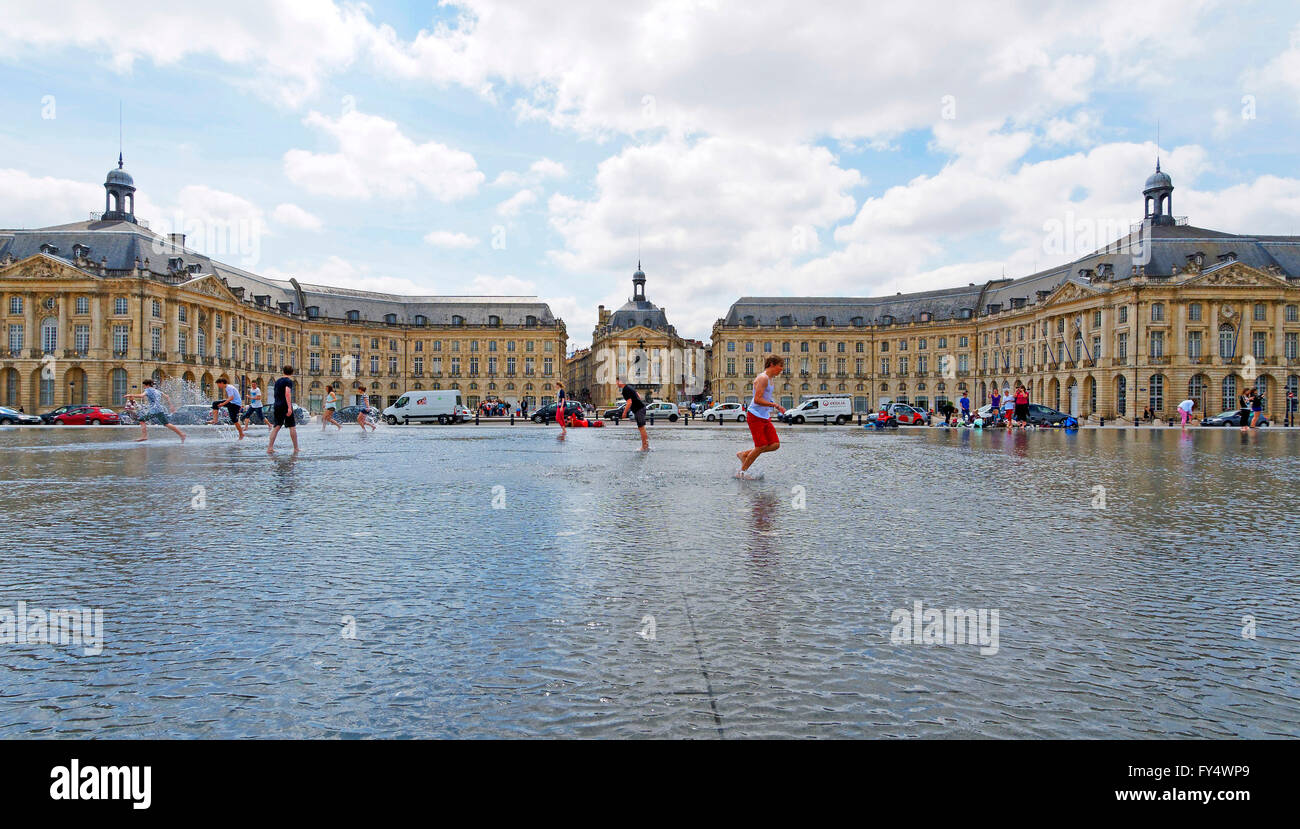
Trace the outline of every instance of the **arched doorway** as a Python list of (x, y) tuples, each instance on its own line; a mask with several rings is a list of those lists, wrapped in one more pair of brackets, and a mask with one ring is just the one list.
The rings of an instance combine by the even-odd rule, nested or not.
[(12, 408), (16, 408), (22, 405), (21, 394), (21, 384), (19, 372), (13, 368), (5, 368), (0, 373), (0, 395), (2, 395), (3, 404)]
[(1061, 386), (1060, 382), (1057, 378), (1053, 378), (1049, 381), (1048, 390), (1047, 405), (1060, 412), (1061, 404)]
[(205, 399), (212, 399), (215, 393), (214, 388), (214, 379), (210, 372), (204, 372), (200, 385), (200, 389)]
[(1195, 411), (1200, 412), (1202, 417), (1207, 412), (1210, 402), (1208, 398), (1209, 378), (1203, 374), (1198, 374), (1190, 378), (1188, 388), (1188, 398), (1194, 401), (1196, 405)]
[(1097, 412), (1098, 395), (1096, 379), (1093, 376), (1089, 375), (1084, 378), (1084, 386), (1085, 410), (1089, 417), (1095, 416)]
[(1065, 412), (1078, 419), (1081, 415), (1081, 409), (1080, 388), (1078, 383), (1073, 377), (1067, 378), (1067, 392), (1066, 397), (1068, 408)]
[(67, 403), (71, 405), (87, 403), (87, 377), (85, 371), (79, 367), (70, 368), (65, 374), (64, 385), (68, 392)]

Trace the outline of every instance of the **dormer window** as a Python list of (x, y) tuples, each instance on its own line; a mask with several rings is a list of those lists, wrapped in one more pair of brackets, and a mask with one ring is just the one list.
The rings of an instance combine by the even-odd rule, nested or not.
[(465, 317), (458, 315), (453, 315), (451, 319), (451, 324), (454, 326), (463, 326), (465, 323)]
[(172, 257), (168, 259), (168, 269), (173, 272), (182, 270), (183, 264), (182, 258), (178, 257)]
[(818, 316), (815, 320), (815, 324), (819, 327), (825, 327), (827, 324), (827, 318), (824, 316)]
[(197, 263), (193, 263), (186, 267), (187, 272), (191, 274), (199, 274), (202, 268), (201, 264)]
[(488, 325), (491, 327), (499, 327), (501, 324), (501, 318), (496, 315), (489, 315), (488, 320)]
[(782, 327), (792, 327), (794, 323), (791, 315), (784, 315), (780, 317), (779, 324)]
[(530, 327), (534, 327), (538, 325), (538, 318), (532, 315), (526, 316), (526, 326)]
[(880, 324), (884, 326), (891, 326), (894, 322), (894, 317), (891, 315), (885, 314), (887, 315), (881, 315), (880, 320)]
[(386, 324), (392, 325), (397, 323), (397, 318), (396, 314), (390, 313), (385, 315), (384, 320)]
[(752, 315), (746, 315), (743, 319), (743, 324), (747, 327), (754, 327), (756, 324), (755, 317)]
[(317, 319), (319, 316), (319, 306), (309, 306), (306, 310), (307, 315), (309, 319)]
[(59, 250), (57, 246), (50, 243), (43, 243), (40, 247), (40, 252), (48, 254), (57, 254), (58, 250)]
[(959, 317), (961, 319), (970, 319), (973, 315), (973, 309), (968, 308), (964, 308), (960, 310)]
[(78, 243), (73, 245), (73, 253), (75, 258), (89, 258), (90, 252), (90, 248), (83, 244)]
[(427, 317), (423, 315), (416, 315), (414, 319), (414, 324), (417, 326), (426, 326), (428, 323)]
[(346, 318), (348, 321), (355, 322), (360, 320), (360, 312), (357, 310), (350, 310), (346, 312)]
[(930, 312), (921, 312), (919, 316), (919, 321), (924, 323), (931, 322), (931, 316)]
[(865, 321), (862, 316), (856, 316), (851, 318), (851, 324), (855, 327), (865, 327)]
[(1229, 251), (1219, 255), (1218, 254), (1217, 261), (1221, 263), (1227, 263), (1235, 261), (1237, 258), (1235, 252)]

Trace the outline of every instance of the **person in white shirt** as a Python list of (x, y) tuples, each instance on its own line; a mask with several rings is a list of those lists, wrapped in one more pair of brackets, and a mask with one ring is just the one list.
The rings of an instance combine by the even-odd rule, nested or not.
[(1196, 401), (1189, 398), (1181, 402), (1178, 407), (1180, 419), (1181, 427), (1184, 431), (1187, 428), (1192, 412), (1196, 405)]

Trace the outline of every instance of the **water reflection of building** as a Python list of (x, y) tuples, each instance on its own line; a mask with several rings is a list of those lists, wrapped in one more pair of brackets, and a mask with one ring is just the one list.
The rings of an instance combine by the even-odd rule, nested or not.
[[(701, 391), (706, 377), (701, 343), (680, 337), (673, 326), (668, 323), (665, 310), (646, 299), (646, 276), (639, 264), (633, 276), (633, 295), (623, 306), (612, 312), (600, 305), (591, 347), (574, 353), (567, 362), (567, 384), (579, 399), (603, 406), (621, 399), (616, 376), (626, 371), (628, 381), (647, 399), (682, 401)], [(699, 377), (692, 383), (691, 372)]]
[(33, 230), (0, 230), (0, 319), (6, 339), (0, 344), (0, 402), (33, 411), (67, 403), (118, 404), (147, 377), (181, 377), (210, 391), (221, 374), (243, 383), (256, 380), (265, 389), (286, 362), (297, 367), (301, 393), (311, 408), (319, 410), (325, 384), (332, 382), (347, 392), (365, 384), (374, 400), (389, 402), (407, 388), (459, 388), (471, 406), (485, 397), (548, 403), (564, 368), (566, 327), (537, 297), (399, 296), (267, 278), (221, 262), (187, 247), (183, 234), (157, 235), (134, 216), (135, 185), (120, 161), (105, 179), (105, 211), (87, 221)]
[(782, 354), (788, 365), (777, 391), (785, 407), (810, 394), (850, 394), (860, 412), (885, 397), (931, 407), (966, 392), (983, 401), (993, 388), (1025, 383), (1035, 401), (1087, 418), (1132, 417), (1146, 408), (1170, 417), (1185, 395), (1197, 400), (1200, 412), (1236, 408), (1239, 391), (1258, 385), (1275, 417), (1282, 414), (1286, 392), (1300, 388), (1300, 237), (1232, 234), (1195, 227), (1171, 214), (1173, 181), (1158, 168), (1144, 185), (1145, 219), (1117, 242), (1065, 265), (1016, 279), (998, 279), (957, 288), (873, 298), (811, 297), (743, 297), (714, 325), (710, 381), (718, 401), (740, 401), (768, 352)]

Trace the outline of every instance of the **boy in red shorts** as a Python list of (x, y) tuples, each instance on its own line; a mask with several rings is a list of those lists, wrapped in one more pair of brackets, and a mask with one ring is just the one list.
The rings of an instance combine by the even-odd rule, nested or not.
[(774, 409), (784, 414), (785, 409), (775, 402), (772, 381), (783, 371), (784, 359), (773, 354), (766, 359), (764, 370), (757, 375), (753, 381), (754, 395), (746, 411), (746, 422), (753, 436), (754, 448), (738, 452), (737, 456), (742, 465), (735, 477), (742, 478), (758, 477), (747, 473), (750, 467), (761, 454), (779, 449), (780, 445), (776, 430), (770, 418)]

